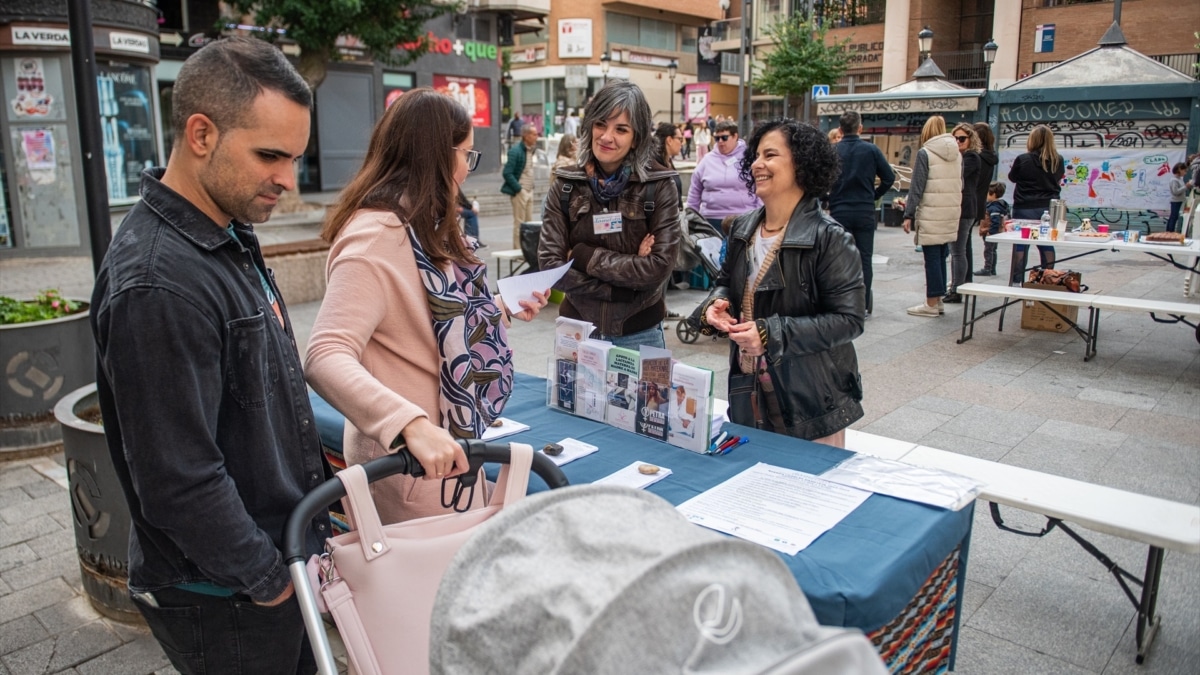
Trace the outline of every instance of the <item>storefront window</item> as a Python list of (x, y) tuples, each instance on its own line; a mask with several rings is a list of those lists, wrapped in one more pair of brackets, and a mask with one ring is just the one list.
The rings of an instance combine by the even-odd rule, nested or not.
[(384, 72), (382, 78), (385, 109), (391, 106), (403, 93), (412, 89), (415, 85), (415, 78), (413, 74), (409, 73), (404, 73)]
[(97, 65), (97, 83), (103, 141), (104, 162), (110, 203), (118, 205), (136, 202), (142, 170), (155, 166), (158, 160), (158, 150), (154, 130), (154, 114), (151, 96), (150, 68), (115, 62)]

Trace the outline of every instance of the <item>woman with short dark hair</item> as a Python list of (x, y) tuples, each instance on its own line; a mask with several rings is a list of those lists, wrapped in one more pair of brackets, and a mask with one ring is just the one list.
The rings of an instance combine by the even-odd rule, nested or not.
[(675, 171), (658, 161), (651, 111), (640, 88), (625, 80), (612, 80), (599, 91), (588, 106), (581, 127), (578, 165), (556, 169), (545, 203), (538, 255), (540, 269), (551, 269), (570, 263), (571, 267), (555, 288), (565, 293), (559, 315), (594, 323), (593, 335), (621, 347), (666, 346), (661, 322), (667, 315), (663, 287), (672, 270), (681, 236), (678, 219), (679, 199)]
[(744, 186), (762, 200), (763, 206), (736, 219), (728, 239), (728, 253), (711, 295), (688, 320), (708, 334), (719, 330), (730, 335), (730, 415), (733, 422), (844, 448), (846, 427), (863, 416), (861, 382), (853, 340), (864, 331), (865, 301), (862, 264), (852, 236), (820, 209), (819, 199), (830, 190), (839, 172), (839, 158), (824, 133), (808, 124), (785, 119), (762, 124), (754, 132), (738, 170)]

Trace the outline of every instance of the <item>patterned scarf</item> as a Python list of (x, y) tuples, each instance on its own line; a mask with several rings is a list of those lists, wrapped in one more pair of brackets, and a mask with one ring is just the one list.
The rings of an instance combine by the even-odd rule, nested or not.
[(631, 175), (631, 167), (627, 165), (622, 165), (613, 176), (604, 176), (601, 169), (594, 162), (590, 162), (585, 169), (590, 181), (593, 192), (598, 202), (605, 205), (620, 196), (627, 184)]
[(433, 328), (441, 362), (439, 370), (440, 390), (440, 410), (444, 425), (453, 437), (460, 439), (480, 438), (488, 425), (500, 415), (512, 391), (514, 369), (501, 312), (488, 288), (485, 265), (450, 262), (453, 279), (431, 262), (410, 229), (410, 237), (418, 270), (424, 284), (433, 318)]

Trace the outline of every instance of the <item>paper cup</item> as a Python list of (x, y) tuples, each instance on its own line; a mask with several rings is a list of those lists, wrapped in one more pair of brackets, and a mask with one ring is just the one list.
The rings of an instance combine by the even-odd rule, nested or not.
[(1028, 226), (1021, 226), (1021, 239), (1030, 239), (1031, 233), (1031, 228)]
[(1100, 233), (1109, 233), (1109, 226), (1104, 224), (1096, 226), (1096, 231)]

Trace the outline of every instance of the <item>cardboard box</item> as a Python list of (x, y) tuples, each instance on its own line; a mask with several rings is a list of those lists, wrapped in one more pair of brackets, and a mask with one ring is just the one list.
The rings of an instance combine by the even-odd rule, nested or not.
[[(1039, 301), (1026, 300), (1022, 302), (1021, 328), (1029, 330), (1036, 330), (1065, 333), (1071, 329), (1070, 325)], [(1050, 303), (1056, 310), (1072, 322), (1077, 322), (1079, 306)], [(1025, 282), (1021, 287), (1057, 292), (1070, 293), (1064, 286), (1040, 284)]]

